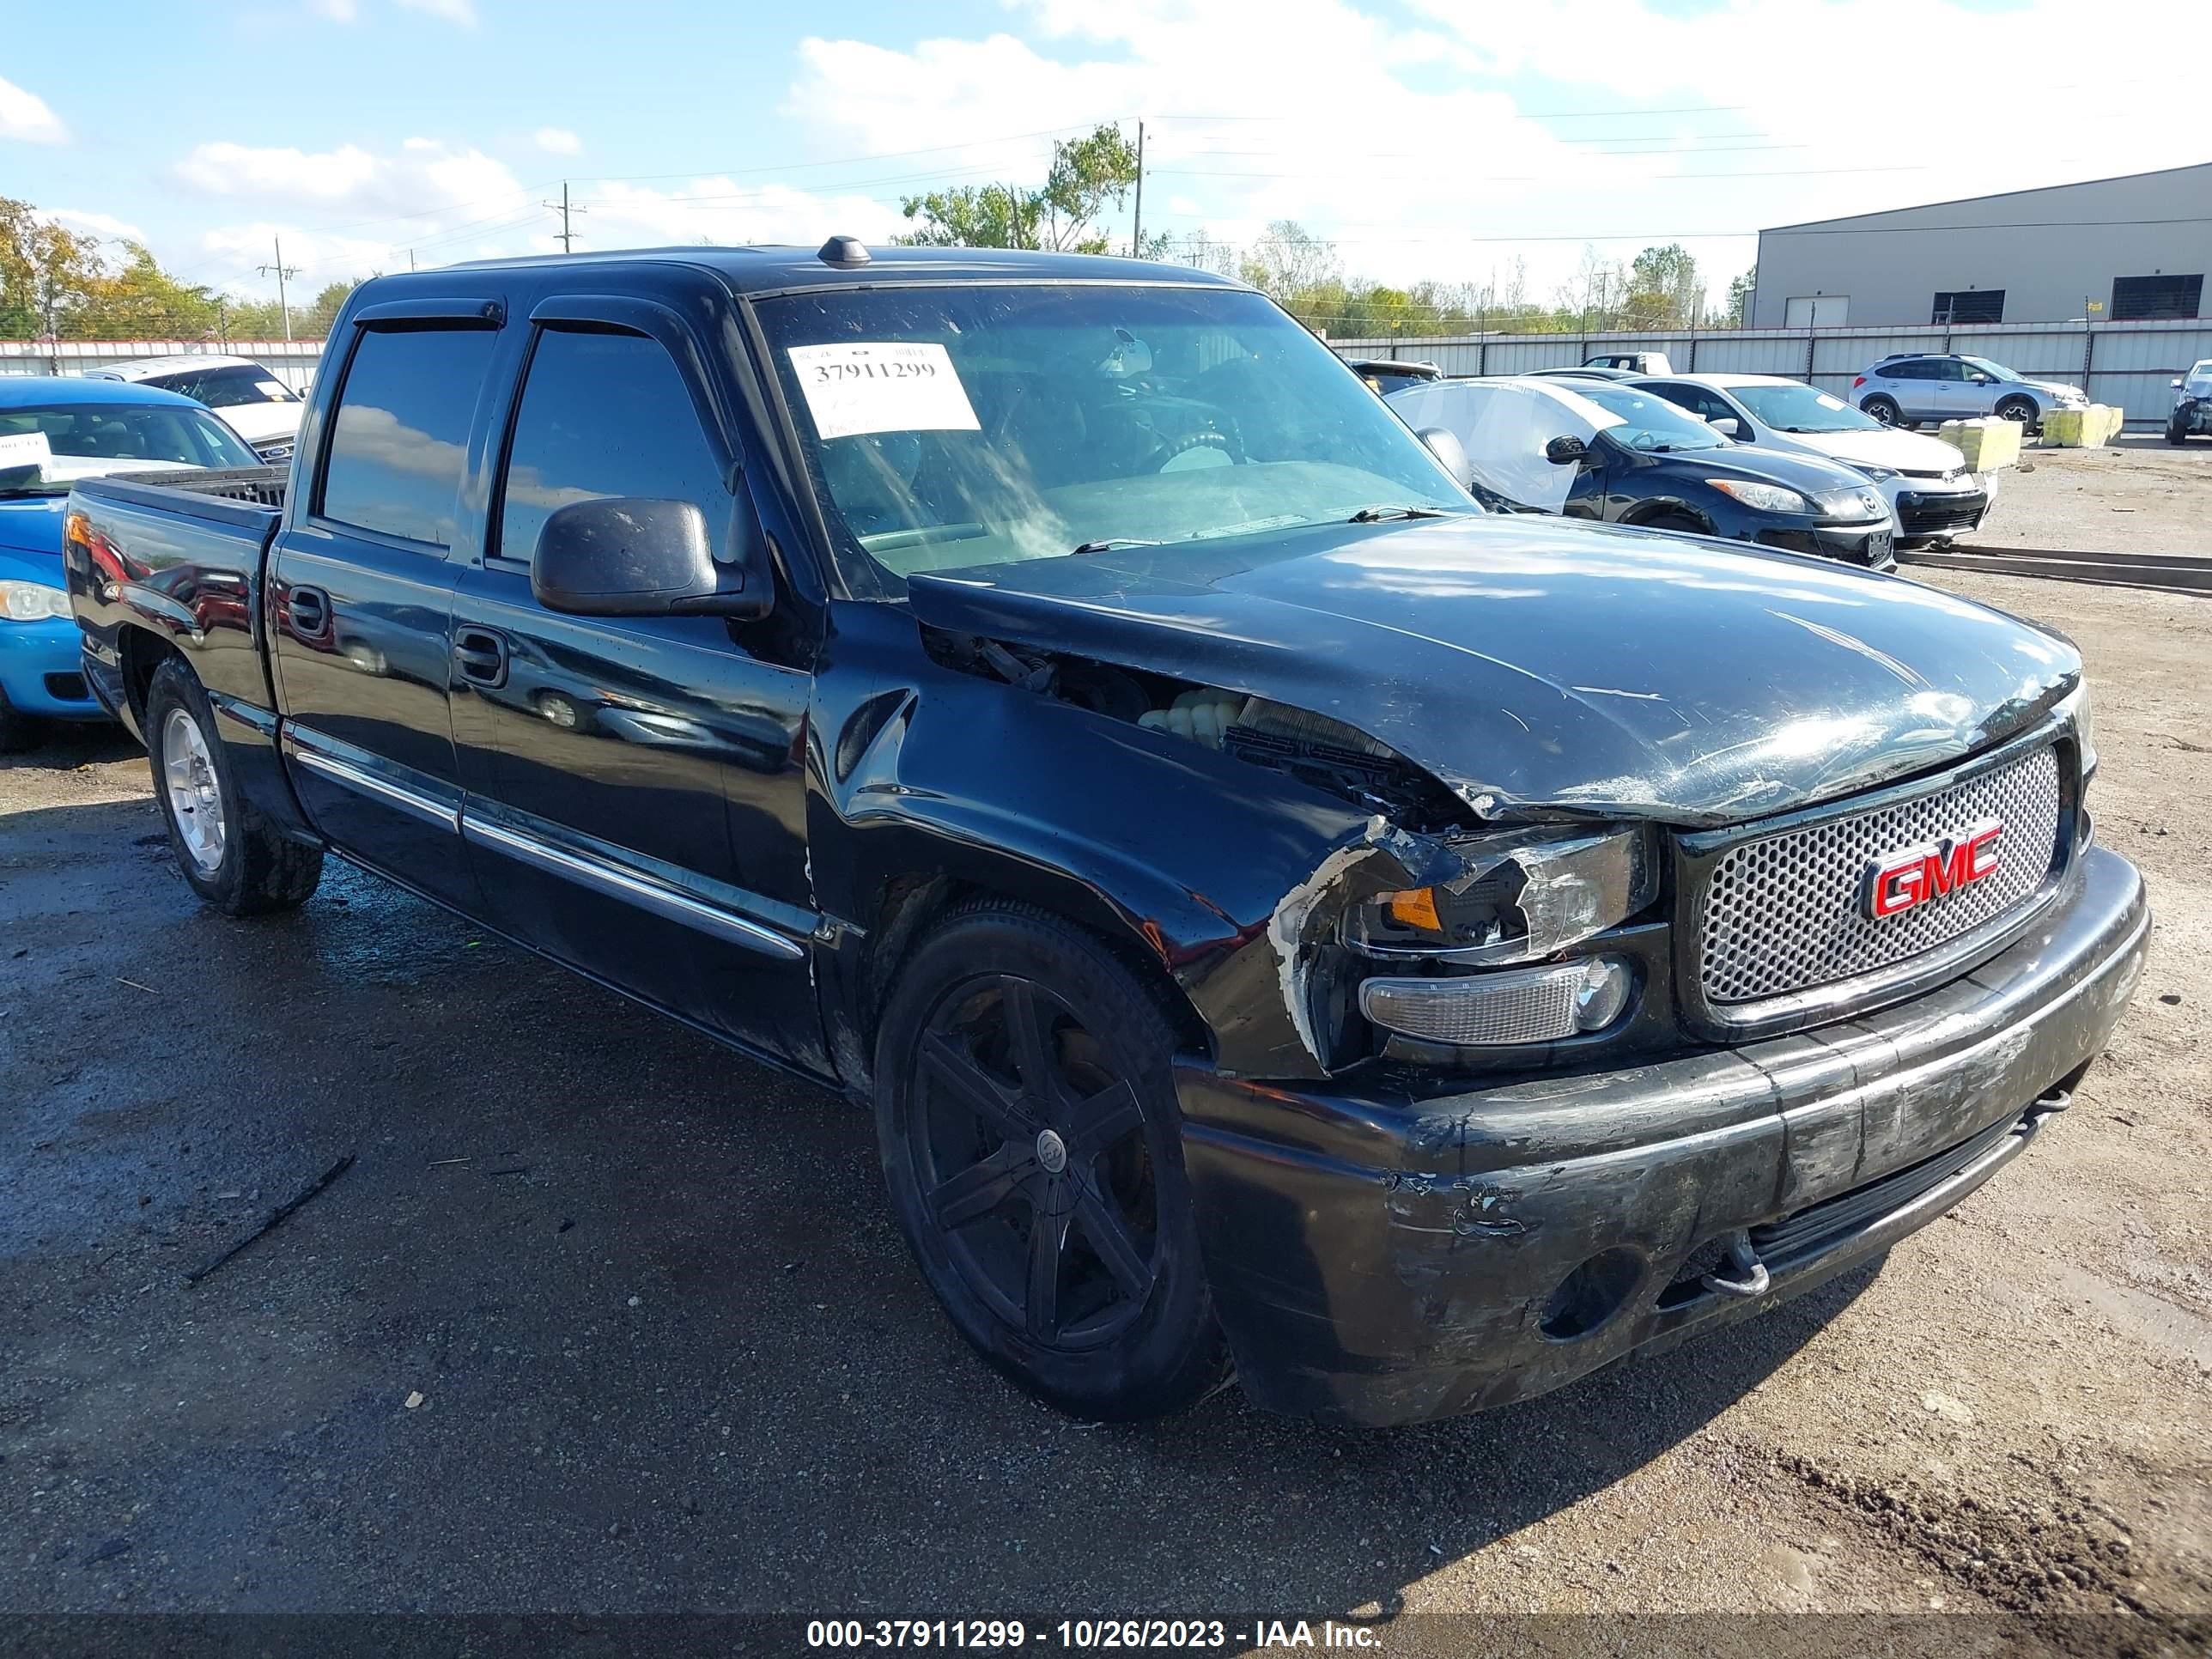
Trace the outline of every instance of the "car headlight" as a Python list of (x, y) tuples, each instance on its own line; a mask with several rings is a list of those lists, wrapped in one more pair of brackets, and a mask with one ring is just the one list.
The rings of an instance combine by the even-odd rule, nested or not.
[(0, 613), (9, 622), (33, 623), (53, 619), (68, 619), (72, 614), (67, 592), (63, 589), (37, 583), (15, 580), (0, 580)]
[(1888, 509), (1878, 492), (1868, 488), (1846, 488), (1823, 493), (1814, 499), (1826, 516), (1846, 519), (1885, 516)]
[(1708, 479), (1704, 481), (1711, 487), (1758, 511), (1788, 514), (1805, 514), (1812, 511), (1808, 499), (1799, 492), (1778, 485), (1730, 479)]
[(1656, 893), (1656, 862), (1648, 830), (1624, 825), (1583, 832), (1549, 828), (1515, 831), (1453, 846), (1464, 860), (1463, 870), (1447, 883), (1376, 894), (1346, 913), (1346, 943), (1372, 957), (1407, 957), (1485, 965), (1536, 961), (1625, 921), (1648, 906)]

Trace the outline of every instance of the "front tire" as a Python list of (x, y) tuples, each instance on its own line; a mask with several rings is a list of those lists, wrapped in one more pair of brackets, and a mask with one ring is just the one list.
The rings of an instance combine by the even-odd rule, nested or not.
[(2034, 433), (2039, 426), (2039, 411), (2036, 404), (2026, 398), (2014, 398), (2002, 401), (1994, 411), (1998, 418), (2014, 421), (2022, 425), (2024, 433)]
[(323, 849), (284, 837), (240, 789), (218, 733), (211, 702), (188, 665), (173, 657), (158, 665), (149, 687), (143, 719), (155, 795), (181, 872), (198, 896), (229, 915), (245, 915), (295, 908), (313, 894), (320, 878)]
[[(2189, 433), (2187, 419), (2178, 412), (2170, 421), (2166, 434), (2166, 440), (2170, 445), (2178, 447), (2185, 444)], [(4, 747), (4, 738), (0, 737), (0, 747)]]
[(39, 724), (32, 717), (25, 715), (10, 703), (3, 694), (0, 694), (0, 753), (15, 753), (26, 751), (36, 746), (40, 736)]
[(1022, 906), (990, 904), (956, 913), (917, 947), (894, 986), (878, 1038), (876, 1102), (881, 1158), (895, 1215), (927, 1281), (963, 1337), (999, 1372), (1055, 1408), (1089, 1420), (1134, 1420), (1170, 1414), (1190, 1406), (1224, 1373), (1224, 1347), (1199, 1255), (1196, 1222), (1181, 1158), (1181, 1127), (1170, 1067), (1176, 1034), (1158, 999), (1101, 940), (1046, 913)]

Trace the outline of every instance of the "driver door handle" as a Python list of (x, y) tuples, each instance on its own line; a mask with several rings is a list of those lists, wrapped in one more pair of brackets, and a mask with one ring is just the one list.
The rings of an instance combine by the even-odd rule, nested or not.
[(494, 689), (505, 685), (508, 669), (508, 650), (506, 637), (492, 629), (465, 626), (455, 632), (452, 657), (459, 677), (470, 684)]

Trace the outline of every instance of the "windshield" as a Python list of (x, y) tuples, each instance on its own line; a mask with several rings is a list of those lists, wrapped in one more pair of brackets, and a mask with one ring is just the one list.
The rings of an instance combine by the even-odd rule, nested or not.
[(212, 416), (194, 408), (150, 404), (69, 404), (0, 408), (0, 437), (41, 435), (52, 460), (44, 474), (58, 493), (67, 490), (67, 478), (96, 470), (68, 463), (90, 461), (116, 464), (116, 471), (157, 464), (194, 468), (255, 468), (261, 464), (251, 448)]
[(1738, 385), (1728, 386), (1729, 394), (1747, 408), (1760, 423), (1784, 432), (1807, 434), (1882, 428), (1881, 423), (1827, 392), (1803, 384), (1765, 385)]
[(2019, 382), (2022, 378), (2011, 369), (1990, 360), (1971, 356), (1963, 356), (1959, 360), (1971, 370), (1979, 370), (2001, 381)]
[(1100, 551), (1115, 544), (1188, 542), (1348, 520), (1365, 508), (1479, 511), (1408, 428), (1329, 349), (1261, 296), (1244, 290), (1132, 285), (975, 284), (877, 288), (777, 296), (759, 307), (811, 471), (837, 543), (892, 576)]
[(1581, 397), (1620, 417), (1621, 423), (1607, 428), (1609, 437), (1637, 450), (1657, 453), (1723, 447), (1729, 441), (1700, 420), (1661, 398), (1610, 381), (1590, 380), (1577, 385), (1574, 391)]
[(254, 365), (232, 365), (165, 375), (147, 383), (186, 396), (211, 408), (239, 407), (262, 403), (291, 404), (299, 400), (270, 371)]

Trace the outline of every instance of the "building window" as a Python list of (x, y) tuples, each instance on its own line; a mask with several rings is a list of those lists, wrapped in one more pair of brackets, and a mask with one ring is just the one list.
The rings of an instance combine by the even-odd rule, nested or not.
[(2203, 278), (2203, 274), (2122, 277), (2114, 279), (2110, 316), (2112, 320), (2139, 320), (2160, 319), (2195, 319), (2200, 313)]
[(1936, 292), (1930, 323), (1936, 325), (1995, 324), (2002, 321), (2005, 293), (2004, 289)]

